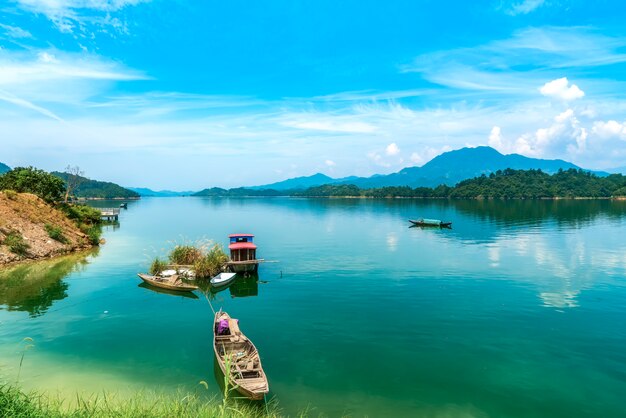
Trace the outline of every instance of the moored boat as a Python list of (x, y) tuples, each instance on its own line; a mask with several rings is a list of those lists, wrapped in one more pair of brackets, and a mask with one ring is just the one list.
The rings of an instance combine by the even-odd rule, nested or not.
[(409, 222), (416, 226), (431, 226), (438, 227), (447, 228), (451, 227), (452, 223), (453, 222), (445, 222), (440, 220), (434, 219), (430, 219), (420, 218), (416, 220), (413, 220), (409, 219)]
[(244, 273), (257, 271), (260, 260), (256, 259), (256, 251), (257, 247), (254, 243), (254, 234), (231, 234), (229, 237), (230, 242), (228, 247), (230, 251), (230, 260), (227, 264), (234, 273)]
[(236, 273), (226, 273), (222, 272), (224, 273), (220, 273), (214, 277), (210, 280), (211, 285), (215, 287), (224, 286), (230, 283), (235, 279), (236, 275)]
[(240, 331), (237, 320), (230, 317), (227, 313), (220, 310), (215, 314), (213, 330), (214, 338), (214, 349), (217, 361), (222, 371), (227, 378), (230, 386), (246, 397), (253, 400), (261, 400), (269, 391), (269, 384), (261, 363), (258, 351), (253, 343)]
[(188, 284), (183, 282), (179, 279), (177, 275), (166, 277), (156, 276), (139, 273), (137, 274), (144, 282), (156, 287), (170, 290), (188, 292), (198, 289), (198, 286)]

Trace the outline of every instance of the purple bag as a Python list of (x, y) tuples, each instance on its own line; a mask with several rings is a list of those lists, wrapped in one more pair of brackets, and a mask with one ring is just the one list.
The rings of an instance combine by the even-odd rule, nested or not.
[(228, 335), (229, 333), (229, 329), (228, 320), (226, 319), (221, 319), (218, 324), (217, 333), (219, 335)]

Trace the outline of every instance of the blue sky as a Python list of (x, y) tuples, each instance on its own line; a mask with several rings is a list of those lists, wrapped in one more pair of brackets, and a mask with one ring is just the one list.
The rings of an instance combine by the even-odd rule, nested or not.
[(88, 176), (131, 186), (178, 189), (261, 184), (320, 171), (335, 177), (393, 172), (407, 166), (421, 165), (443, 151), (467, 146), (490, 145), (504, 153), (515, 152), (534, 157), (566, 159), (587, 168), (604, 169), (626, 165), (626, 5), (615, 1), (550, 0), (438, 1), (302, 1), (32, 0), (1, 0), (0, 5), (0, 160), (12, 166), (32, 165), (52, 171), (78, 164)]

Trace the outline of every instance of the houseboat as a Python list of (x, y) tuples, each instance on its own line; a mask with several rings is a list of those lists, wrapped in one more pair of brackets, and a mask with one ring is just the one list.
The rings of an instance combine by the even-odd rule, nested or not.
[(231, 234), (229, 237), (230, 262), (228, 264), (232, 271), (238, 273), (243, 273), (256, 272), (258, 269), (258, 265), (261, 260), (256, 258), (256, 252), (257, 246), (253, 243), (254, 238), (254, 234)]

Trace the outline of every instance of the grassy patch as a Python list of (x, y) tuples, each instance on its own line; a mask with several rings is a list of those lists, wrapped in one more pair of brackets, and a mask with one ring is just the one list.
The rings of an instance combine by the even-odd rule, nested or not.
[(202, 251), (194, 246), (190, 245), (176, 245), (169, 255), (169, 259), (172, 264), (185, 265), (192, 265), (203, 257)]
[(162, 394), (141, 392), (134, 395), (130, 398), (121, 398), (109, 393), (103, 393), (87, 397), (78, 395), (75, 400), (69, 403), (59, 398), (36, 392), (26, 393), (14, 387), (5, 385), (0, 387), (0, 409), (2, 416), (11, 417), (23, 417), (52, 418), (70, 417), (83, 418), (134, 417), (150, 418), (155, 417), (179, 417), (183, 418), (218, 417), (228, 418), (233, 417), (277, 417), (281, 415), (276, 404), (270, 401), (266, 406), (247, 403), (230, 401), (225, 403), (215, 398), (207, 400), (192, 393), (177, 393), (171, 396)]
[(156, 257), (152, 262), (149, 269), (149, 273), (152, 275), (156, 275), (160, 274), (163, 270), (167, 269), (168, 264), (167, 263), (167, 262), (158, 257)]
[(20, 233), (14, 231), (9, 233), (8, 233), (2, 243), (8, 247), (11, 252), (20, 256), (25, 256), (29, 250), (30, 246), (24, 239)]
[(13, 190), (9, 189), (6, 189), (2, 191), (6, 197), (11, 200), (16, 200), (17, 198), (17, 192), (16, 192)]
[(219, 273), (224, 265), (228, 262), (228, 257), (220, 244), (214, 244), (206, 253), (203, 257), (195, 262), (193, 268), (197, 277), (211, 277)]
[(61, 243), (66, 244), (68, 241), (66, 237), (64, 236), (62, 228), (55, 226), (51, 224), (45, 224), (45, 226), (44, 227), (49, 237)]

